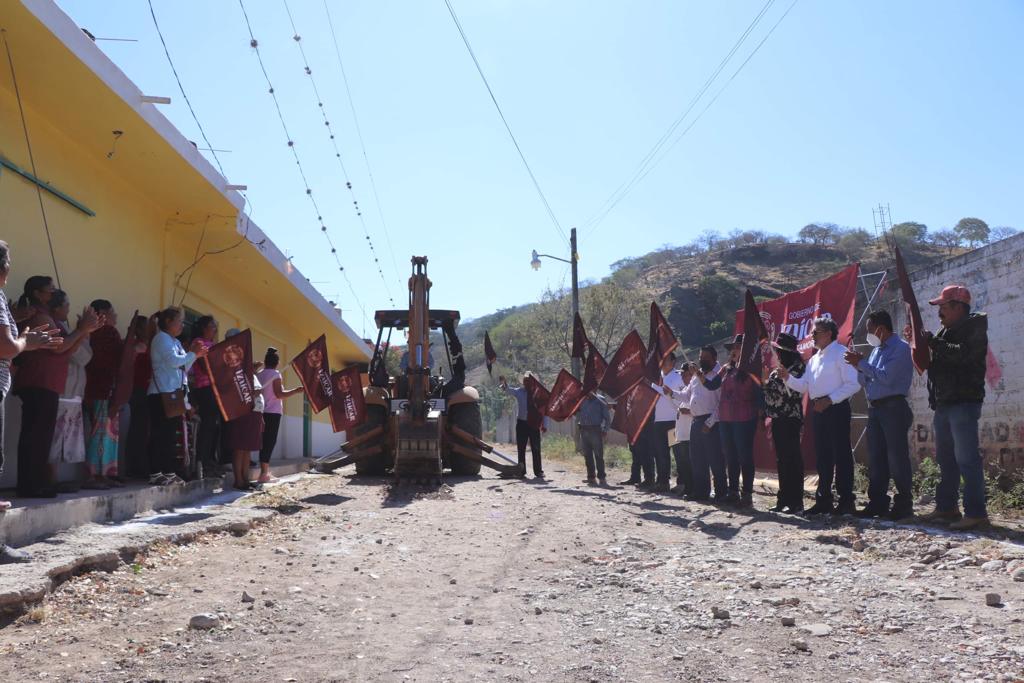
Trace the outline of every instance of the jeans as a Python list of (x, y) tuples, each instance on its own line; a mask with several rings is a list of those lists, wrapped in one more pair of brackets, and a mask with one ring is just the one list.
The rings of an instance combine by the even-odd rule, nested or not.
[(657, 485), (669, 486), (671, 472), (671, 457), (668, 442), (668, 433), (675, 425), (675, 421), (663, 421), (657, 422), (651, 421), (644, 427), (647, 456), (647, 460), (654, 471), (651, 476), (655, 478)]
[(600, 427), (592, 427), (580, 426), (580, 442), (587, 470), (588, 479), (598, 478), (603, 480), (606, 475), (605, 471), (603, 434)]
[(728, 473), (728, 488), (730, 493), (737, 494), (740, 490), (740, 480), (742, 474), (742, 491), (744, 495), (752, 495), (754, 474), (755, 470), (753, 452), (753, 443), (756, 430), (756, 419), (739, 422), (719, 422), (720, 436)]
[(849, 399), (836, 404), (831, 405), (822, 412), (812, 412), (817, 472), (819, 479), (816, 495), (816, 503), (831, 504), (833, 500), (832, 487), (834, 480), (840, 504), (848, 503), (853, 504), (855, 497), (853, 490), (854, 472), (854, 460), (850, 442), (851, 420), (851, 410)]
[(800, 440), (802, 425), (802, 420), (791, 416), (771, 419), (771, 432), (776, 457), (779, 486), (776, 505), (794, 510), (802, 510), (804, 505), (803, 499), (804, 469)]
[(959, 403), (936, 406), (933, 422), (936, 447), (936, 459), (940, 469), (940, 480), (936, 490), (936, 507), (942, 511), (949, 511), (956, 508), (959, 496), (961, 476), (963, 481), (964, 514), (970, 517), (986, 517), (986, 499), (982, 457), (979, 448), (978, 424), (982, 403)]
[(277, 442), (282, 415), (274, 413), (263, 413), (264, 425), (264, 430), (262, 438), (262, 447), (260, 453), (260, 463), (265, 464), (269, 463)]
[(713, 476), (716, 499), (725, 497), (727, 489), (725, 466), (721, 450), (721, 442), (719, 434), (719, 426), (717, 422), (706, 435), (703, 430), (704, 425), (710, 416), (694, 416), (691, 427), (690, 450), (690, 457), (693, 475), (693, 486), (692, 497), (699, 499), (706, 499), (710, 496)]
[(541, 443), (540, 428), (535, 429), (531, 428), (526, 420), (517, 420), (516, 427), (516, 434), (518, 457), (519, 464), (522, 465), (525, 472), (526, 458), (526, 449), (527, 443), (529, 443), (532, 455), (533, 467), (534, 476), (538, 477), (543, 475), (543, 471), (541, 457)]
[(59, 400), (59, 394), (46, 388), (20, 388), (17, 393), (22, 402), (22, 419), (17, 449), (18, 467), (17, 491), (20, 496), (30, 496), (42, 493), (51, 493), (54, 489), (49, 462), (49, 454), (56, 425)]
[(890, 477), (895, 485), (896, 495), (893, 501), (895, 508), (906, 511), (912, 510), (912, 471), (910, 459), (908, 434), (913, 421), (913, 412), (905, 398), (900, 397), (869, 408), (866, 437), (869, 454), (869, 486), (868, 490), (869, 506), (888, 512), (890, 499), (888, 493)]
[(692, 493), (693, 487), (693, 476), (690, 455), (690, 441), (682, 441), (675, 444), (671, 447), (676, 464), (677, 474), (676, 484), (682, 489), (682, 495), (688, 495)]

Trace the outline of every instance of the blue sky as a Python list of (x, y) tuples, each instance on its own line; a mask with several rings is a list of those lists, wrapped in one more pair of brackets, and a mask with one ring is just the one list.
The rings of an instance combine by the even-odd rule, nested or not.
[[(1020, 122), (1024, 104), (1024, 3), (1014, 1), (801, 1), (694, 127), (594, 230), (580, 230), (581, 278), (599, 279), (619, 258), (689, 241), (703, 230), (759, 229), (792, 234), (812, 220), (872, 228), (872, 205), (889, 203), (894, 221), (917, 220), (939, 230), (966, 216), (1024, 229), (1024, 133)], [(568, 257), (568, 248), (546, 214), (441, 0), (328, 0), (390, 239), (385, 237), (341, 79), (323, 0), (289, 0), (295, 21), (393, 296), (401, 304), (412, 253), (429, 255), (435, 307), (459, 308), (467, 318), (538, 299), (545, 287), (568, 284), (563, 265), (548, 261), (538, 273), (529, 269), (530, 249)], [(724, 2), (566, 0), (452, 0), (489, 81), (564, 231), (589, 220), (685, 107), (762, 6), (765, 0)], [(364, 325), (360, 310), (390, 307), (347, 194), (281, 0), (246, 0), (246, 8), (303, 164), (361, 301), (353, 302), (329, 255), (288, 149), (236, 1), (152, 0), (168, 46), (201, 122), (221, 158), (231, 183), (248, 184), (254, 218), (328, 298), (337, 300), (358, 332)], [(167, 64), (145, 2), (138, 0), (57, 0), (66, 13), (98, 37), (137, 38), (138, 42), (97, 43), (147, 93), (174, 99), (163, 111), (190, 139), (201, 141)], [(777, 0), (705, 97), (713, 96), (792, 2)]]

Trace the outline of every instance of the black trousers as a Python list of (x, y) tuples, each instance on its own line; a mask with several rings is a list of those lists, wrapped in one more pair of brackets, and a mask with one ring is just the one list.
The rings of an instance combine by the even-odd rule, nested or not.
[(196, 407), (200, 420), (196, 438), (196, 457), (203, 463), (208, 464), (217, 463), (217, 449), (222, 428), (221, 414), (211, 387), (201, 387), (190, 392), (190, 399)]
[(176, 441), (176, 432), (180, 425), (182, 418), (178, 417), (169, 418), (165, 415), (160, 394), (153, 394), (148, 396), (150, 420), (150, 434), (149, 445), (150, 471), (154, 473), (159, 472), (167, 474), (173, 473), (185, 477), (183, 462), (179, 459)]
[(147, 478), (152, 474), (148, 448), (150, 417), (150, 411), (147, 399), (146, 390), (137, 388), (133, 392), (130, 399), (130, 418), (126, 441), (126, 451), (127, 471), (129, 476)]
[(668, 433), (675, 425), (675, 421), (664, 421), (658, 422), (651, 420), (644, 426), (644, 446), (647, 452), (646, 461), (653, 470), (653, 476), (658, 485), (669, 485), (671, 472), (671, 461), (670, 448), (668, 444)]
[(799, 418), (789, 417), (785, 418), (772, 418), (771, 431), (776, 458), (779, 483), (776, 505), (797, 510), (803, 509), (803, 487), (804, 469), (800, 441), (802, 422)]
[(6, 396), (5, 392), (0, 391), (0, 476), (3, 472), (4, 460), (4, 424), (5, 402)]
[(269, 463), (277, 441), (282, 415), (273, 413), (263, 413), (264, 427), (262, 445), (260, 453), (260, 463), (263, 464)]
[(580, 442), (587, 470), (588, 479), (598, 478), (603, 480), (606, 475), (604, 459), (604, 452), (603, 433), (600, 427), (594, 427), (580, 426)]
[(18, 395), (22, 401), (21, 429), (18, 442), (18, 472), (17, 491), (20, 496), (30, 496), (41, 493), (51, 492), (54, 488), (49, 466), (49, 454), (55, 430), (59, 399), (59, 394), (51, 390), (40, 388), (23, 388), (18, 390)]
[(531, 428), (526, 420), (517, 420), (516, 427), (516, 435), (518, 455), (518, 460), (525, 470), (526, 460), (526, 447), (528, 442), (531, 450), (534, 476), (543, 476), (543, 470), (541, 456), (541, 434), (539, 428)]
[(692, 467), (690, 459), (690, 441), (683, 441), (674, 444), (671, 448), (675, 460), (677, 472), (676, 484), (682, 489), (683, 496), (692, 493), (693, 485), (693, 478)]
[(832, 486), (834, 480), (839, 503), (854, 503), (855, 497), (853, 490), (854, 474), (854, 460), (850, 442), (851, 422), (851, 410), (849, 399), (840, 403), (831, 405), (821, 413), (812, 412), (813, 420), (817, 472), (820, 477), (815, 499), (825, 504), (831, 504), (833, 499)]

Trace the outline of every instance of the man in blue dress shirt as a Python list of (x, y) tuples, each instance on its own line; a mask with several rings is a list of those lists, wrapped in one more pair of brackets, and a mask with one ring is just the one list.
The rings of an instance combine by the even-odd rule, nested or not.
[[(864, 387), (869, 404), (867, 432), (867, 442), (869, 454), (869, 503), (855, 514), (860, 517), (887, 517), (896, 521), (913, 516), (912, 479), (908, 434), (913, 421), (913, 413), (907, 400), (913, 376), (913, 367), (910, 345), (893, 333), (893, 323), (888, 312), (880, 310), (869, 313), (867, 320), (867, 340), (874, 348), (866, 359), (863, 354), (848, 350), (845, 360), (856, 369), (859, 384)], [(895, 486), (896, 494), (891, 507), (888, 493), (890, 478)]]

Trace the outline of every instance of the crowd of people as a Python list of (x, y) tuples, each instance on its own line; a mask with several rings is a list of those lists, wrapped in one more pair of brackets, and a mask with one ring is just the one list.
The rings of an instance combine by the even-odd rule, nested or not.
[[(22, 406), (17, 449), (17, 497), (52, 498), (62, 491), (119, 487), (134, 479), (156, 485), (180, 483), (202, 476), (221, 476), (224, 462), (233, 465), (233, 486), (244, 491), (272, 480), (268, 464), (278, 437), (284, 399), (301, 392), (303, 388), (285, 389), (278, 369), (280, 359), (277, 349), (268, 348), (264, 362), (254, 366), (255, 410), (247, 416), (226, 422), (222, 420), (205, 363), (197, 363), (218, 340), (218, 323), (212, 316), (202, 316), (187, 331), (183, 310), (172, 306), (149, 316), (135, 316), (124, 339), (118, 330), (118, 314), (109, 300), (95, 299), (71, 322), (72, 301), (68, 293), (56, 287), (51, 276), (33, 275), (25, 281), (22, 294), (14, 304), (0, 291), (0, 474), (3, 470), (3, 420), (8, 393), (17, 396)], [(12, 263), (10, 246), (0, 240), (0, 289), (7, 285)], [(0, 538), (0, 563), (28, 559), (23, 553), (5, 546)], [(259, 451), (260, 475), (250, 483), (250, 456)], [(71, 481), (57, 481), (62, 464), (79, 473)], [(0, 499), (0, 512), (11, 507), (10, 501)], [(190, 339), (187, 351), (181, 339)], [(224, 338), (240, 333), (233, 329)]]
[[(742, 333), (725, 346), (729, 356), (723, 365), (714, 346), (701, 347), (699, 361), (676, 364), (676, 356), (670, 353), (663, 365), (657, 405), (631, 449), (631, 476), (619, 484), (656, 492), (676, 494), (692, 501), (747, 508), (753, 506), (755, 441), (760, 421), (776, 462), (779, 489), (772, 512), (808, 515), (828, 514), (905, 520), (914, 516), (909, 432), (915, 418), (908, 398), (914, 373), (909, 326), (898, 335), (889, 312), (877, 309), (866, 316), (867, 343), (873, 348), (865, 355), (840, 343), (836, 321), (824, 316), (813, 321), (813, 354), (805, 361), (795, 337), (783, 332), (770, 342), (775, 361), (767, 365), (758, 381), (739, 367)], [(987, 349), (987, 315), (972, 311), (969, 289), (954, 284), (928, 303), (937, 307), (941, 330), (922, 334), (929, 356), (927, 383), (940, 477), (935, 494), (935, 509), (919, 518), (923, 521), (949, 522), (952, 529), (965, 530), (988, 525), (982, 455), (979, 448), (978, 425), (984, 396)], [(613, 418), (603, 395), (591, 391), (576, 414), (589, 485), (606, 485), (604, 445)], [(864, 390), (868, 406), (866, 430), (869, 481), (866, 505), (857, 509), (854, 482), (855, 461), (851, 444), (851, 397)], [(520, 462), (525, 464), (526, 445), (534, 451), (534, 474), (541, 477), (540, 430), (526, 423), (526, 391), (506, 388), (519, 402), (517, 433)], [(813, 504), (805, 510), (803, 436), (807, 419), (811, 424), (817, 481)], [(675, 486), (670, 485), (674, 458)]]

